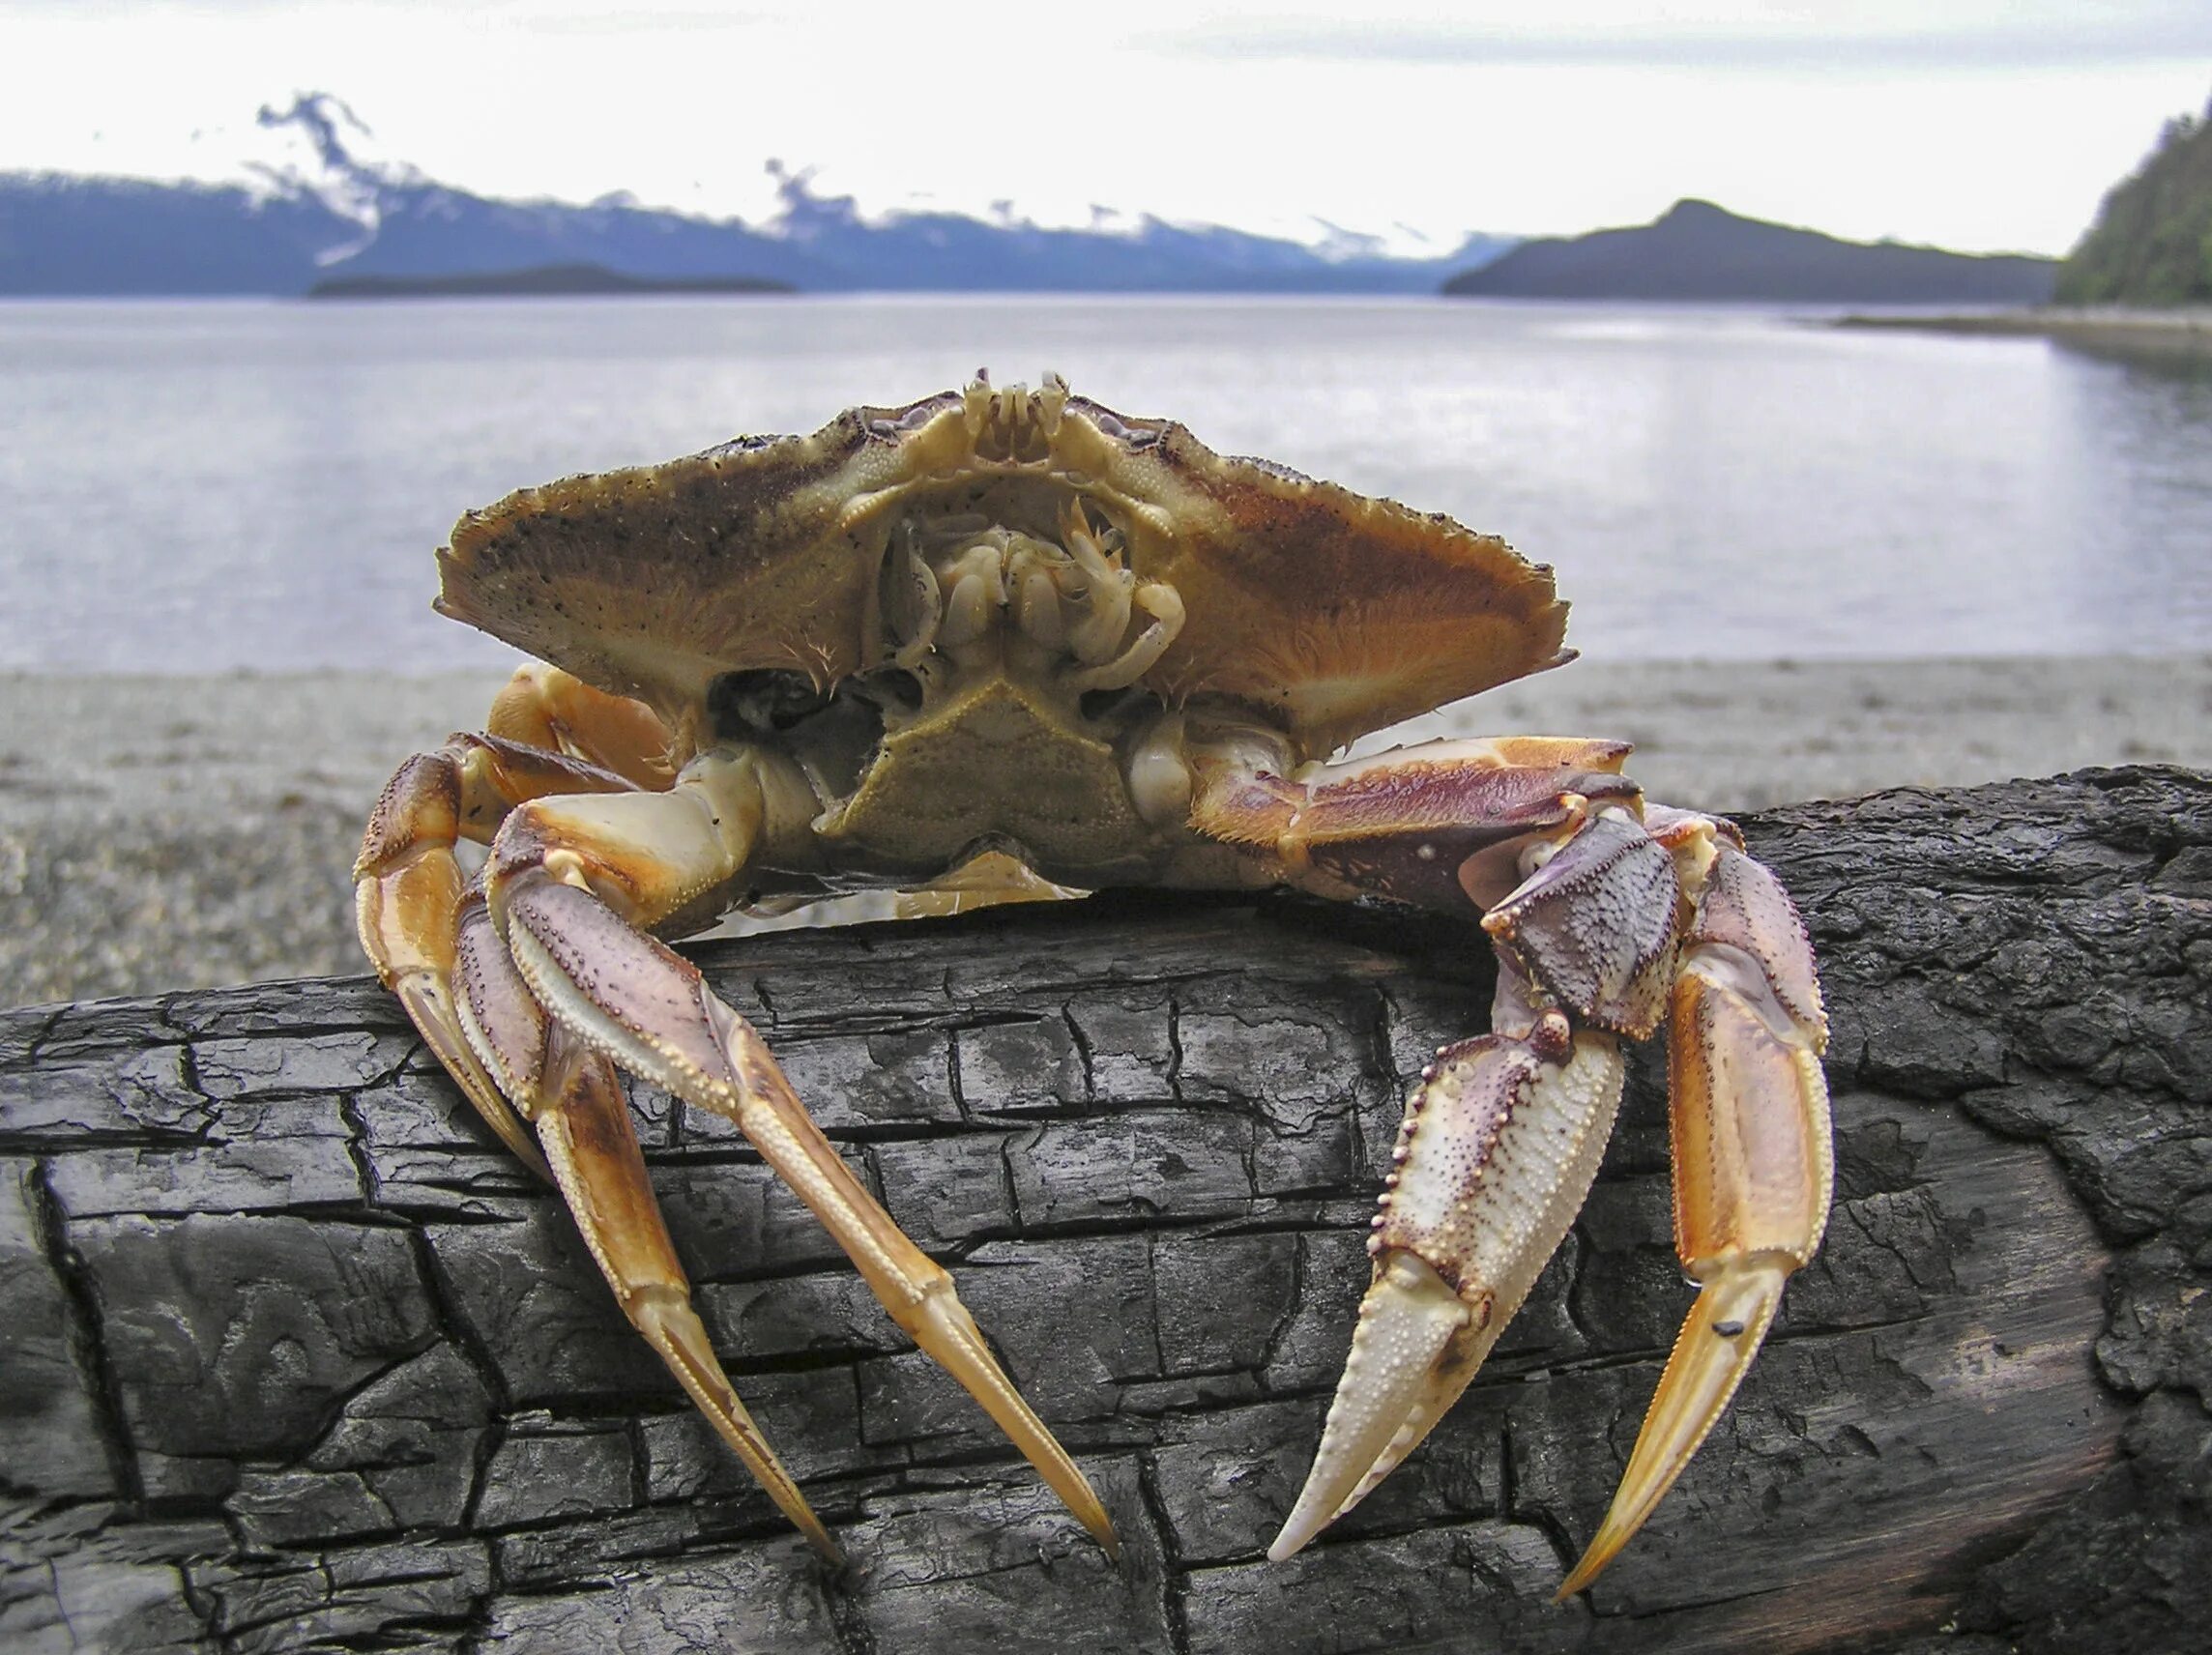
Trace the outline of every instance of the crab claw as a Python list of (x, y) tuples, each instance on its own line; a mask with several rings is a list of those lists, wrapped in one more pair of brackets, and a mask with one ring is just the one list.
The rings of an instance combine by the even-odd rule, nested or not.
[[(1427, 1434), (1467, 1386), (1571, 1224), (1601, 1160), (1621, 1090), (1623, 1067), (1614, 1037), (1595, 1031), (1570, 1034), (1565, 1017), (1549, 1011), (1512, 1034), (1491, 1034), (1441, 1049), (1411, 1101), (1369, 1246), (1376, 1267), (1312, 1471), (1268, 1557), (1284, 1561), (1379, 1484)], [(1501, 1008), (1520, 998), (1501, 985)]]
[(1832, 1156), (1828, 1098), (1819, 1060), (1827, 1030), (1809, 942), (1801, 921), (1773, 875), (1724, 839), (1717, 842), (1673, 999), (1669, 1064), (1677, 1253), (1701, 1292), (1677, 1337), (1610, 1510), (1557, 1596), (1561, 1600), (1586, 1587), (1630, 1539), (1684, 1468), (1734, 1394), (1774, 1318), (1786, 1279), (1815, 1253), (1832, 1195)]

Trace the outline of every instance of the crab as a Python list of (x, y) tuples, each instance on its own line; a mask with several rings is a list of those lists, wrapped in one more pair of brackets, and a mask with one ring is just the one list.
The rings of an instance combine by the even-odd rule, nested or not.
[[(791, 1522), (827, 1556), (838, 1548), (724, 1376), (652, 1194), (618, 1069), (732, 1119), (846, 1252), (898, 1326), (965, 1386), (1110, 1554), (1115, 1530), (1089, 1481), (1003, 1371), (946, 1270), (905, 1236), (815, 1124), (756, 1031), (666, 944), (733, 910), (886, 886), (917, 913), (1137, 884), (1296, 890), (1437, 909), (1479, 924), (1499, 958), (1490, 1031), (1441, 1047), (1411, 1091), (1368, 1242), (1373, 1270), (1310, 1473), (1267, 1555), (1288, 1558), (1380, 1483), (1462, 1394), (1571, 1224), (1594, 1177), (1623, 1086), (1622, 1044), (1668, 1029), (1675, 1242), (1697, 1292), (1610, 1509), (1558, 1595), (1584, 1589), (1643, 1524), (1725, 1409), (1825, 1222), (1833, 1181), (1821, 997), (1808, 936), (1787, 894), (1725, 819), (1651, 803), (1622, 771), (1627, 743), (1574, 738), (1459, 740), (1332, 760), (1361, 734), (1572, 658), (1552, 573), (1493, 537), (1259, 460), (1216, 455), (1178, 423), (1121, 416), (1048, 376), (1034, 392), (978, 377), (963, 391), (845, 413), (809, 437), (744, 438), (681, 460), (528, 488), (456, 524), (436, 607), (534, 655), (494, 701), (486, 727), (407, 759), (374, 806), (356, 869), (359, 934), (378, 973), (488, 1127), (559, 1189), (627, 1318)], [(474, 875), (455, 855), (460, 839), (489, 846)]]

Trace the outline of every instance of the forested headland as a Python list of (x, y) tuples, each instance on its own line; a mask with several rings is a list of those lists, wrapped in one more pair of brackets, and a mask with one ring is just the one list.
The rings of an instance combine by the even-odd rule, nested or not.
[(2094, 222), (2059, 270), (2055, 298), (2062, 305), (2167, 306), (2212, 304), (2212, 103), (2202, 116), (2180, 115), (2168, 122), (2155, 148), (2137, 170), (2107, 193)]

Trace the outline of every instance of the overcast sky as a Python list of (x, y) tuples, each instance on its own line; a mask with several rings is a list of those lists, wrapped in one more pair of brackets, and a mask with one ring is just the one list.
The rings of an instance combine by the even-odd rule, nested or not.
[(375, 152), (483, 193), (586, 199), (624, 189), (650, 202), (758, 218), (772, 205), (768, 160), (815, 169), (817, 189), (855, 194), (868, 211), (923, 203), (1080, 224), (1098, 207), (1314, 237), (1319, 219), (1364, 231), (1412, 230), (1448, 246), (1464, 232), (1565, 233), (1649, 218), (1683, 194), (1848, 236), (2062, 253), (2171, 114), (2201, 110), (2212, 94), (2212, 0), (1905, 0), (1628, 4), (1627, 0), (1279, 5), (829, 1), (776, 6), (566, 0), (0, 0), (0, 167), (164, 176), (218, 174), (252, 146), (254, 110), (310, 89), (338, 93), (375, 131)]

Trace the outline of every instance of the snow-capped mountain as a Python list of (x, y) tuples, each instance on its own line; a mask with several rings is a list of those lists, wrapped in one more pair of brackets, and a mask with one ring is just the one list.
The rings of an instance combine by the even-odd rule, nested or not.
[(233, 151), (227, 166), (213, 157), (198, 181), (171, 182), (0, 172), (0, 294), (296, 294), (332, 275), (441, 276), (586, 262), (645, 278), (754, 276), (817, 290), (1433, 292), (1446, 276), (1496, 256), (1511, 240), (1478, 235), (1436, 256), (1405, 257), (1386, 240), (1322, 225), (1315, 243), (1099, 211), (1090, 228), (1042, 227), (1007, 211), (988, 220), (950, 212), (862, 213), (853, 197), (817, 193), (808, 173), (774, 164), (778, 209), (758, 226), (643, 206), (621, 195), (587, 204), (493, 199), (441, 184), (400, 160), (377, 154), (372, 131), (336, 96), (315, 92), (261, 111), (249, 131), (208, 134)]
[(382, 203), (385, 191), (424, 187), (430, 183), (416, 168), (396, 161), (380, 161), (364, 150), (374, 138), (370, 131), (344, 102), (326, 93), (297, 96), (288, 110), (265, 105), (257, 112), (254, 131), (269, 140), (240, 159), (248, 189), (265, 199), (318, 204), (334, 218), (356, 224), (359, 236), (319, 255), (319, 264), (335, 265), (366, 249), (375, 240), (382, 221)]

